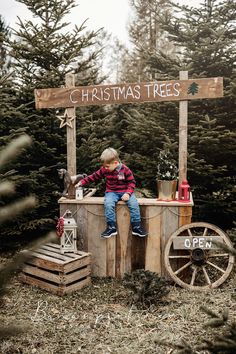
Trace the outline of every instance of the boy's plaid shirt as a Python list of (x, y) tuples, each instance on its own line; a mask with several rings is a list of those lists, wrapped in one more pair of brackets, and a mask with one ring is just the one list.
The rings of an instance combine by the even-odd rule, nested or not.
[(84, 186), (89, 183), (97, 182), (98, 181), (104, 178), (106, 179), (106, 192), (129, 193), (130, 195), (134, 192), (135, 184), (136, 186), (135, 180), (133, 174), (129, 168), (125, 165), (125, 164), (121, 163), (117, 166), (117, 168), (111, 172), (109, 170), (104, 167), (102, 167), (98, 170), (97, 171), (81, 180), (81, 185)]

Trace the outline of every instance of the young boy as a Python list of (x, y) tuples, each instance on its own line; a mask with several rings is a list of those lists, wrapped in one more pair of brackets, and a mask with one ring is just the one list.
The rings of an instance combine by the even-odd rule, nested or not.
[(96, 182), (102, 178), (106, 178), (106, 188), (104, 204), (105, 214), (107, 224), (107, 228), (101, 235), (102, 238), (108, 238), (117, 235), (115, 207), (117, 202), (121, 200), (125, 201), (129, 209), (130, 213), (132, 229), (132, 234), (141, 237), (147, 236), (147, 232), (141, 227), (140, 209), (136, 198), (134, 194), (135, 184), (134, 176), (129, 168), (119, 160), (119, 156), (116, 150), (112, 148), (107, 148), (102, 153), (100, 159), (103, 165), (101, 168), (92, 174), (82, 179), (76, 186), (84, 186), (89, 183)]

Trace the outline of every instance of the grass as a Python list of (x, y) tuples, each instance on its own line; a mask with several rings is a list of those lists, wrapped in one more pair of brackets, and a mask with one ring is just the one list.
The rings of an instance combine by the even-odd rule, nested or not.
[(206, 314), (200, 310), (200, 306), (204, 305), (215, 311), (222, 311), (226, 306), (229, 310), (230, 319), (236, 316), (235, 280), (236, 274), (232, 274), (230, 279), (219, 288), (211, 291), (191, 292), (173, 285), (163, 304), (143, 310), (138, 309), (127, 300), (130, 296), (129, 290), (123, 287), (120, 281), (116, 279), (93, 278), (91, 285), (70, 295), (59, 297), (34, 287), (21, 284), (16, 277), (8, 287), (8, 292), (3, 299), (3, 303), (1, 307), (1, 323), (6, 326), (17, 323), (26, 327), (22, 334), (14, 337), (4, 339), (0, 344), (0, 353), (7, 354), (71, 354), (75, 353), (92, 354), (149, 354), (153, 353), (164, 354), (176, 353), (176, 351), (156, 343), (156, 340), (165, 340), (178, 343), (183, 339), (192, 345), (199, 344), (202, 337), (209, 338), (213, 330), (206, 329), (202, 326), (208, 319)]

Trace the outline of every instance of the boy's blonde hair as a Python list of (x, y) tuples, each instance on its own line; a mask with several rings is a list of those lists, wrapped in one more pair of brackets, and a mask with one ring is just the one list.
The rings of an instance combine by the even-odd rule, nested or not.
[(114, 161), (119, 161), (119, 157), (118, 153), (115, 149), (111, 148), (106, 148), (108, 149), (105, 149), (102, 153), (100, 157), (101, 162), (104, 163), (110, 163)]

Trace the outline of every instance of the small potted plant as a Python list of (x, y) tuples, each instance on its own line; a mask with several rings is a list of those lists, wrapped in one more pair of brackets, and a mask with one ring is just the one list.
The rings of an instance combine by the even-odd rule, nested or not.
[(177, 199), (176, 198), (176, 192), (178, 176), (178, 168), (175, 161), (172, 157), (169, 150), (161, 150), (159, 154), (159, 158), (157, 168), (157, 179), (158, 199), (160, 200), (164, 200), (168, 201)]

